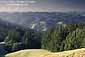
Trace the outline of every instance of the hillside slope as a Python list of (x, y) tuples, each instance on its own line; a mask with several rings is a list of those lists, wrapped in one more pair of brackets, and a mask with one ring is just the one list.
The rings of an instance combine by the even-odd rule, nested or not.
[(26, 12), (20, 13), (14, 12), (16, 13), (9, 13), (4, 12), (0, 13), (0, 18), (1, 18), (6, 21), (16, 24), (18, 24), (18, 25), (33, 29), (40, 31), (48, 29), (54, 26), (54, 27), (57, 26), (58, 23), (61, 22), (65, 24), (72, 24), (76, 23), (76, 24), (80, 23), (84, 23), (85, 25), (85, 13), (70, 12)]
[(79, 49), (67, 51), (55, 53), (50, 52), (45, 50), (39, 49), (34, 49), (26, 50), (22, 50), (17, 52), (11, 53), (6, 55), (5, 57), (85, 57), (85, 48), (80, 48), (82, 49)]

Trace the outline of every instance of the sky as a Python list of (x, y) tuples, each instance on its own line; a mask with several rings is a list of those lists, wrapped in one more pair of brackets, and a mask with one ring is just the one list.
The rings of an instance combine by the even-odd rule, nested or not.
[(63, 12), (76, 11), (80, 11), (85, 12), (85, 0), (0, 0), (0, 12)]

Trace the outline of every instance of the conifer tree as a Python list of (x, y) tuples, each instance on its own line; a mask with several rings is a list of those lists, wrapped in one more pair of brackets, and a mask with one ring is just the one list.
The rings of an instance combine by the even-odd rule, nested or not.
[(55, 52), (56, 51), (60, 51), (61, 43), (61, 38), (62, 40), (61, 33), (61, 32), (54, 28), (53, 28), (49, 30), (48, 30), (43, 39), (42, 40), (42, 47), (43, 49), (47, 49), (47, 50)]
[(6, 50), (7, 48), (9, 52), (12, 51), (13, 44), (19, 41), (20, 41), (19, 35), (20, 36), (18, 32), (14, 31), (9, 31), (7, 36), (4, 41), (6, 43), (5, 48), (6, 46)]
[(76, 30), (70, 33), (69, 34), (66, 38), (65, 47), (64, 48), (65, 50), (69, 50), (73, 49), (80, 48), (81, 44), (81, 43), (83, 39), (81, 36), (82, 34), (82, 30), (78, 28)]
[(29, 48), (29, 46), (31, 43), (30, 44), (31, 39), (30, 36), (31, 36), (29, 31), (26, 31), (24, 34), (23, 38), (22, 39), (23, 45), (24, 43), (24, 48)]

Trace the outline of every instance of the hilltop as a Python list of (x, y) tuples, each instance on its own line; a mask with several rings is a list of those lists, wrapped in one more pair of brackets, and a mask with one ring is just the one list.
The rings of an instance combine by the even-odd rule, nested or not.
[(49, 51), (40, 49), (33, 49), (23, 50), (12, 53), (6, 55), (5, 57), (85, 57), (85, 48), (81, 48), (81, 49), (72, 50), (60, 52), (57, 52), (53, 53)]

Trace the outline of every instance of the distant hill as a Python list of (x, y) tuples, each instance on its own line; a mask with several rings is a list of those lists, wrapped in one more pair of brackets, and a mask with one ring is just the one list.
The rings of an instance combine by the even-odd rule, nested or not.
[(9, 22), (18, 24), (29, 28), (37, 30), (44, 31), (49, 28), (53, 26), (55, 26), (59, 23), (57, 22), (63, 22), (61, 23), (68, 24), (81, 23), (85, 23), (85, 13), (70, 12), (29, 12), (25, 13), (27, 12), (23, 13), (25, 12), (21, 13), (16, 13), (18, 12), (13, 13), (9, 13), (3, 12), (5, 13), (0, 13), (0, 17), (4, 20)]
[(23, 32), (28, 31), (34, 31), (32, 29), (24, 27), (24, 26), (19, 25), (15, 23), (9, 22), (5, 20), (4, 21), (1, 17), (0, 20), (0, 42), (4, 42), (3, 41), (7, 35), (8, 31), (12, 31), (16, 30), (20, 32), (21, 31), (25, 31)]
[(6, 55), (5, 57), (85, 57), (85, 48), (80, 48), (82, 49), (71, 50), (62, 52), (58, 52), (54, 53), (44, 50), (40, 49), (36, 49), (22, 50), (17, 52), (11, 53)]

